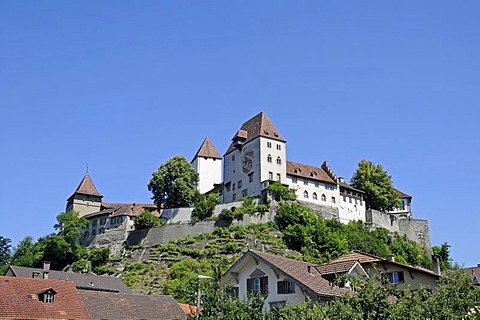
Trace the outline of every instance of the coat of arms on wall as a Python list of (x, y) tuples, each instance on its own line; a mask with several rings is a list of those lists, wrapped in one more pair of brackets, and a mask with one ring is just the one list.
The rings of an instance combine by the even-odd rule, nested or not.
[(242, 169), (245, 174), (247, 174), (251, 171), (253, 166), (254, 152), (253, 150), (247, 150), (243, 153), (242, 162)]

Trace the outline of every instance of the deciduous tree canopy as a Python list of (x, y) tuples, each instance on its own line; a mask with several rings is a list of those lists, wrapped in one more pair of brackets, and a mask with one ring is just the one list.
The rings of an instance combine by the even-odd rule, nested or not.
[(377, 165), (368, 160), (361, 160), (356, 171), (351, 179), (351, 185), (356, 188), (364, 191), (367, 208), (382, 211), (389, 211), (400, 206), (400, 198), (397, 191), (394, 189), (391, 177), (383, 168), (381, 165)]
[(173, 208), (190, 206), (195, 200), (197, 192), (195, 186), (199, 179), (198, 173), (193, 169), (184, 156), (176, 155), (160, 166), (159, 169), (152, 174), (152, 178), (148, 185), (148, 190), (152, 192), (154, 203), (160, 208)]

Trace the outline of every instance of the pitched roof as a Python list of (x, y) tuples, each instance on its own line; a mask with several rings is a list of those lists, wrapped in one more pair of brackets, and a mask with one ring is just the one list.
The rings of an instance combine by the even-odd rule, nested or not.
[[(78, 289), (85, 290), (107, 291), (112, 292), (130, 293), (131, 291), (122, 281), (120, 278), (109, 276), (104, 276), (88, 274), (84, 274), (52, 270), (49, 270), (48, 279), (65, 280), (73, 282)], [(14, 266), (10, 266), (9, 269), (15, 277), (27, 278), (31, 278), (34, 272), (42, 274), (43, 270), (38, 268), (33, 268)]]
[(120, 216), (137, 216), (142, 212), (146, 210), (150, 211), (154, 214), (158, 214), (157, 207), (155, 204), (130, 203), (106, 203), (102, 202), (101, 206), (101, 210), (97, 212), (94, 212), (84, 216), (87, 219), (99, 216), (106, 215), (111, 217)]
[(88, 173), (86, 173), (82, 180), (75, 191), (69, 199), (74, 195), (77, 194), (82, 194), (103, 197), (97, 190), (92, 181)]
[(355, 191), (359, 193), (365, 193), (365, 192), (359, 189), (357, 189), (351, 186), (347, 183), (345, 181), (339, 180), (339, 184), (341, 188), (343, 188)]
[[(260, 112), (260, 113), (245, 122), (241, 127), (234, 137), (234, 138), (239, 137), (243, 139), (246, 139), (244, 143), (247, 143), (252, 140), (258, 137), (264, 137), (272, 139), (283, 142), (285, 142), (285, 140), (264, 112)], [(233, 142), (232, 142), (226, 152), (225, 155), (235, 150), (235, 146)]]
[(242, 263), (241, 260), (250, 255), (260, 259), (278, 272), (280, 272), (297, 283), (297, 284), (313, 294), (320, 296), (333, 298), (334, 297), (352, 293), (350, 290), (331, 286), (329, 282), (322, 277), (314, 268), (319, 266), (302, 261), (291, 259), (276, 255), (250, 250), (241, 257), (237, 263), (229, 269), (225, 275), (236, 269), (237, 266), (241, 267)]
[(436, 278), (438, 278), (441, 276), (430, 270), (420, 267), (413, 266), (400, 263), (386, 259), (370, 254), (361, 251), (353, 250), (352, 252), (348, 253), (336, 258), (325, 264), (326, 265), (330, 264), (351, 261), (357, 261), (361, 264), (386, 263), (407, 269), (411, 271), (419, 272)]
[(336, 182), (321, 168), (289, 161), (287, 161), (286, 168), (286, 174), (289, 175), (298, 177), (305, 178), (312, 180), (324, 182), (332, 184), (336, 184)]
[(395, 189), (400, 197), (401, 198), (411, 198), (413, 197), (409, 195), (404, 193), (401, 191), (395, 188)]
[(221, 155), (219, 153), (211, 141), (208, 137), (206, 137), (193, 159), (197, 158), (198, 157), (205, 157), (217, 159), (222, 159)]
[(334, 274), (345, 273), (350, 271), (358, 262), (353, 260), (351, 261), (345, 261), (329, 263), (321, 265), (317, 267), (316, 266), (317, 271), (321, 273), (323, 275)]
[[(72, 282), (47, 279), (19, 278), (0, 276), (0, 319), (80, 319), (82, 320), (91, 319), (86, 306), (77, 290)], [(47, 291), (52, 289), (55, 293), (53, 303), (46, 303), (39, 300), (39, 294)]]
[(348, 261), (357, 261), (361, 263), (361, 264), (366, 263), (378, 262), (384, 260), (383, 258), (374, 255), (359, 251), (355, 250), (351, 252), (338, 257), (326, 263), (325, 265), (333, 263), (345, 262)]
[(81, 291), (80, 294), (88, 309), (91, 315), (92, 319), (110, 319), (114, 320), (119, 319), (160, 319), (164, 320), (177, 319), (187, 319), (186, 314), (172, 297), (167, 295), (151, 295), (129, 294), (88, 291)]

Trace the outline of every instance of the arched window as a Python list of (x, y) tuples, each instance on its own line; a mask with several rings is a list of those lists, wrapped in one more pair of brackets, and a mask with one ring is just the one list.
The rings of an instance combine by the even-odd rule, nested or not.
[(304, 191), (303, 196), (304, 198), (308, 198), (309, 196), (307, 191)]
[(326, 197), (325, 194), (322, 194), (321, 196), (321, 200), (324, 201), (326, 201)]
[(282, 162), (280, 157), (278, 157), (276, 161), (278, 162), (276, 163), (280, 165), (281, 163)]
[(317, 200), (317, 194), (314, 192), (312, 195), (313, 200)]
[(270, 154), (267, 156), (267, 162), (271, 163), (272, 162), (272, 158)]

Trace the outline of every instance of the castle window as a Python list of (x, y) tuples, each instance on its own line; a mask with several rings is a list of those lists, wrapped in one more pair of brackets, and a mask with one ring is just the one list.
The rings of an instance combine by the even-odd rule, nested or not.
[(272, 162), (272, 158), (270, 154), (267, 156), (267, 162), (270, 163)]
[(320, 186), (319, 182), (315, 182), (315, 187), (319, 188), (318, 187)]
[(242, 190), (242, 197), (247, 197), (248, 192), (247, 189), (243, 189), (245, 190)]
[(304, 191), (303, 196), (304, 198), (308, 198), (309, 196), (307, 191)]
[(248, 174), (249, 182), (249, 183), (253, 182), (253, 172), (252, 172)]
[(226, 190), (229, 192), (231, 188), (231, 182), (229, 182), (225, 184)]
[(272, 146), (271, 142), (267, 142), (267, 147), (269, 148), (273, 147)]
[(97, 225), (97, 220), (95, 219), (96, 220), (92, 220), (92, 227), (96, 227)]
[(281, 145), (279, 144), (277, 144), (276, 147), (277, 150), (281, 150)]
[(361, 200), (359, 200), (360, 204), (360, 206), (363, 206), (363, 201)]
[(281, 174), (279, 173), (277, 173), (277, 181), (281, 181)]
[(235, 192), (232, 196), (232, 201), (236, 201), (236, 195)]
[(331, 202), (334, 203), (336, 203), (336, 201), (335, 197), (332, 196), (331, 198)]
[(279, 163), (279, 166), (282, 162), (280, 157), (278, 157), (276, 161), (278, 165)]
[(314, 192), (312, 195), (313, 200), (317, 200), (317, 194)]
[(349, 203), (352, 203), (352, 199), (353, 198), (349, 197)]
[(240, 188), (242, 187), (242, 180), (239, 180), (237, 184), (239, 189)]
[(100, 225), (104, 225), (106, 222), (106, 218), (101, 218), (100, 221)]
[(324, 201), (326, 201), (326, 197), (325, 194), (322, 194), (321, 196), (321, 200)]
[(233, 183), (232, 188), (233, 192), (234, 191), (236, 190), (236, 185), (237, 184)]
[(235, 155), (232, 155), (232, 161), (235, 161)]
[(358, 204), (358, 200), (357, 199), (353, 200), (355, 201), (355, 205)]
[(273, 172), (269, 172), (269, 180), (273, 180)]
[(343, 202), (346, 202), (346, 196), (343, 196)]
[(297, 177), (292, 177), (292, 183), (297, 183), (298, 180)]
[(304, 181), (304, 185), (308, 185), (308, 180), (306, 179), (304, 179), (303, 183)]
[(99, 234), (104, 234), (105, 232), (105, 228), (100, 228), (99, 230)]

